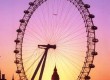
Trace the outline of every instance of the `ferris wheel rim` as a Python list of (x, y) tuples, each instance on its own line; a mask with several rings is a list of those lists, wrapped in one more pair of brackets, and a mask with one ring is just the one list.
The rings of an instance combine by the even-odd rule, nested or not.
[[(98, 28), (95, 26), (94, 25), (92, 18), (94, 18), (94, 15), (90, 14), (89, 10), (88, 9), (90, 6), (87, 4), (85, 4), (81, 1), (83, 0), (68, 0), (66, 1), (70, 1), (70, 3), (74, 4), (82, 16), (82, 17), (84, 21), (87, 32), (89, 35), (87, 37), (87, 45), (88, 51), (86, 52), (86, 56), (84, 64), (82, 68), (81, 72), (78, 77), (77, 80), (81, 80), (83, 78), (88, 79), (90, 78), (89, 75), (91, 68), (96, 67), (93, 64), (94, 56), (98, 54), (97, 53), (95, 50), (95, 45), (96, 47), (95, 43), (98, 42), (98, 38), (97, 40), (95, 36), (95, 30)], [(36, 9), (47, 0), (42, 1), (44, 0), (39, 1), (41, 0), (38, 1), (36, 0), (34, 2), (30, 2), (29, 5), (30, 5), (28, 9), (23, 12), (25, 13), (23, 17), (20, 21), (20, 25), (18, 31), (17, 29), (18, 34), (17, 35), (17, 39), (15, 40), (16, 44), (16, 47), (14, 53), (16, 53), (15, 56), (16, 60), (15, 61), (17, 68), (18, 73), (20, 77), (20, 79), (27, 80), (27, 79), (24, 68), (22, 58), (22, 49), (23, 39), (26, 27), (31, 17)], [(92, 36), (92, 41), (91, 43), (89, 40), (91, 37), (90, 35), (93, 35)], [(88, 61), (89, 57), (92, 57), (89, 63)], [(89, 47), (92, 46), (93, 46), (93, 48)], [(90, 51), (91, 49), (92, 51), (92, 52)], [(88, 69), (87, 70), (87, 71), (84, 70)]]

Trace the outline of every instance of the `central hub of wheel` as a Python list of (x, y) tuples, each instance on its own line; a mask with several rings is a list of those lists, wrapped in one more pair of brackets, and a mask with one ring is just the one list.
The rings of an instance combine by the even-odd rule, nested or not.
[(52, 45), (49, 44), (45, 45), (38, 45), (38, 48), (44, 49), (47, 48), (47, 49), (51, 48), (56, 49), (56, 45)]

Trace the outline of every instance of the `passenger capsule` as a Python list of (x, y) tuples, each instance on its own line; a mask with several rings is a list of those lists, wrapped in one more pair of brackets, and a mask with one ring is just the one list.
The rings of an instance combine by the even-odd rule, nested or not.
[(89, 80), (90, 78), (90, 76), (85, 76), (85, 80)]
[(94, 38), (92, 41), (96, 43), (97, 41), (98, 43), (98, 39)]
[(97, 30), (97, 27), (96, 26), (92, 26), (91, 29), (93, 30)]
[(93, 14), (89, 14), (90, 19), (91, 18), (95, 18), (95, 16)]
[(27, 14), (30, 12), (27, 10), (25, 10), (24, 13)]
[(23, 23), (26, 21), (23, 19), (21, 19), (20, 22)]
[(90, 69), (91, 68), (94, 68), (96, 66), (93, 64), (89, 64)]
[(98, 55), (97, 51), (96, 53), (94, 50), (91, 54), (95, 56), (96, 55)]
[(14, 53), (19, 53), (19, 50), (14, 50)]
[(15, 64), (19, 64), (19, 60), (15, 60), (14, 62)]
[(19, 43), (21, 41), (17, 39), (13, 42)]
[(20, 74), (21, 72), (21, 70), (17, 70), (16, 73)]
[(29, 5), (32, 6), (34, 5), (34, 2), (30, 2)]
[(86, 8), (90, 8), (90, 5), (89, 4), (85, 4), (84, 7)]
[(22, 30), (20, 29), (15, 30), (18, 32), (22, 32)]

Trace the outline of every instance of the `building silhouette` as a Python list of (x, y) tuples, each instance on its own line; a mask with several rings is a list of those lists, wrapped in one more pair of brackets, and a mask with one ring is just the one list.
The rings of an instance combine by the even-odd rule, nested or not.
[(5, 74), (2, 74), (0, 69), (0, 80), (8, 80), (6, 79), (5, 78)]
[[(51, 80), (60, 80), (59, 75), (58, 75), (56, 66), (55, 65), (54, 71), (52, 75)], [(0, 69), (0, 80), (8, 80), (5, 78), (5, 74), (2, 74)], [(14, 74), (12, 77), (12, 80), (16, 80), (14, 78)]]
[[(5, 78), (5, 74), (2, 74), (0, 69), (0, 80), (8, 80)], [(13, 75), (12, 80), (14, 80), (14, 76)]]
[(56, 66), (55, 66), (53, 74), (51, 78), (51, 80), (60, 80), (59, 77), (59, 75), (58, 75)]

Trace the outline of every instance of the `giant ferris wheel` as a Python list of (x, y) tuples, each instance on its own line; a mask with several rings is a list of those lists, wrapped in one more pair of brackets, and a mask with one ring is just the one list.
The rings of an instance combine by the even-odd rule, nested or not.
[(60, 77), (60, 80), (89, 80), (90, 78), (89, 74), (92, 68), (96, 67), (93, 63), (94, 58), (97, 54), (96, 49), (95, 51), (96, 43), (99, 41), (96, 37), (95, 32), (97, 29), (92, 20), (95, 16), (89, 12), (88, 8), (90, 8), (90, 5), (86, 4), (84, 4), (82, 0), (34, 0), (33, 2), (29, 2), (29, 8), (26, 10), (24, 10), (24, 15), (22, 19), (20, 21), (20, 25), (18, 29), (17, 30), (17, 37), (15, 41), (16, 45), (14, 52), (15, 54), (15, 61), (14, 61), (17, 67), (17, 71), (15, 72), (19, 74), (19, 76), (20, 80), (51, 80), (51, 76), (53, 72), (54, 66), (56, 66)]

